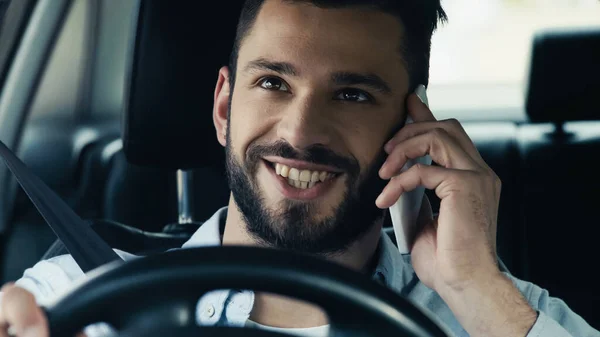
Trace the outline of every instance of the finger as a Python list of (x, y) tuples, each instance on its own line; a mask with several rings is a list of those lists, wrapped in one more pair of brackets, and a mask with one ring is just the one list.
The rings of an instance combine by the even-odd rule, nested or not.
[[(12, 288), (14, 287), (14, 283), (13, 282), (9, 282), (9, 283), (4, 284), (0, 290), (0, 299), (3, 298), (4, 294)], [(0, 305), (0, 326), (5, 326), (8, 324), (5, 317), (3, 308)], [(4, 301), (0, 301), (1, 304)]]
[(440, 188), (444, 182), (454, 183), (461, 180), (460, 175), (472, 173), (469, 171), (449, 169), (443, 167), (426, 165), (418, 163), (399, 175), (391, 179), (377, 199), (376, 204), (379, 208), (383, 209), (391, 207), (399, 198), (403, 193), (411, 191), (420, 186), (423, 186), (428, 189), (436, 190), (436, 194), (441, 198), (445, 197), (444, 193), (440, 192)]
[(2, 292), (2, 293), (15, 286), (14, 282), (9, 282), (5, 284), (1, 287), (3, 288), (0, 288), (0, 292)]
[(14, 327), (18, 336), (30, 337), (28, 336), (48, 337), (48, 323), (42, 311), (37, 304), (33, 295), (24, 289), (17, 286), (9, 286), (3, 294), (1, 306), (3, 325)]
[(385, 145), (384, 149), (388, 154), (392, 152), (395, 146), (405, 140), (427, 132), (434, 129), (439, 128), (443, 129), (474, 159), (479, 162), (484, 162), (475, 145), (459, 122), (455, 119), (446, 119), (448, 120), (439, 121), (415, 123), (408, 124), (398, 131)]
[(420, 122), (437, 121), (432, 112), (426, 104), (422, 102), (420, 98), (415, 94), (410, 94), (407, 99), (407, 106), (408, 114), (412, 119), (415, 123)]
[(433, 161), (447, 168), (473, 170), (481, 168), (479, 164), (459, 146), (457, 142), (443, 129), (433, 129), (428, 132), (408, 139), (401, 143), (397, 144), (380, 169), (379, 174), (382, 179), (388, 179), (401, 173), (401, 170), (408, 160), (418, 158), (426, 155), (430, 155)]
[[(3, 314), (1, 308), (0, 309), (0, 337), (9, 337), (8, 330), (9, 327)], [(0, 300), (1, 300), (4, 293), (5, 292), (13, 286), (13, 283), (6, 283), (0, 290)]]

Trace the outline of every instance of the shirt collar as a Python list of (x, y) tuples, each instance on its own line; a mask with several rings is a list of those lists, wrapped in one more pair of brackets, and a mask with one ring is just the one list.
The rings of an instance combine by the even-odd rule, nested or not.
[(227, 212), (227, 206), (221, 208), (216, 212), (206, 221), (202, 224), (190, 238), (190, 239), (183, 244), (182, 248), (206, 247), (213, 246), (220, 246), (222, 242), (221, 238), (222, 236), (222, 231), (221, 229), (224, 225)]
[[(413, 276), (414, 271), (410, 263), (410, 255), (400, 253), (387, 234), (382, 231), (378, 248), (376, 253), (377, 259), (377, 263), (373, 275), (374, 279), (393, 289), (400, 291), (403, 287), (409, 283)], [(228, 207), (226, 206), (221, 208), (210, 218), (191, 236), (189, 240), (182, 245), (182, 248), (220, 246), (222, 241), (221, 237), (223, 232)]]
[(410, 254), (401, 254), (396, 246), (385, 232), (382, 231), (377, 252), (376, 252), (378, 260), (373, 277), (388, 287), (400, 291), (413, 279), (414, 271), (410, 262)]

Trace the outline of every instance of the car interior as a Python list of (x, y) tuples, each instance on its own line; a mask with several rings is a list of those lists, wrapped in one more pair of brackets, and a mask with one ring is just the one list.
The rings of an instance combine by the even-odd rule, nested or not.
[[(15, 0), (0, 3), (0, 12), (5, 11), (0, 33), (0, 138), (40, 178), (113, 247), (144, 255), (180, 246), (214, 212), (228, 203), (229, 193), (224, 167), (224, 150), (217, 141), (212, 119), (213, 93), (219, 67), (227, 63), (233, 40), (239, 7), (238, 2), (215, 2), (208, 8), (201, 2), (142, 1)], [(595, 218), (600, 182), (598, 167), (592, 163), (600, 151), (600, 27), (579, 29), (539, 31), (530, 42), (531, 50), (525, 91), (524, 120), (458, 118), (486, 162), (502, 180), (497, 243), (499, 257), (512, 275), (547, 289), (551, 296), (560, 297), (594, 327), (600, 327), (599, 299), (596, 244), (600, 233)], [(18, 279), (25, 269), (42, 259), (67, 252), (6, 168), (0, 165), (0, 275), (3, 283)], [(436, 195), (427, 191), (434, 208), (440, 207)], [(393, 230), (388, 219), (385, 231), (393, 238)]]

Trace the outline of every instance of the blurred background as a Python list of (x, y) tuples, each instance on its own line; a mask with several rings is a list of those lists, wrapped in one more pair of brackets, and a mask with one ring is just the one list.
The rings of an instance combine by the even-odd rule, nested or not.
[(432, 109), (438, 118), (456, 117), (460, 120), (488, 120), (493, 119), (523, 121), (527, 119), (524, 108), (524, 102), (532, 42), (535, 33), (546, 29), (587, 29), (593, 27), (600, 27), (600, 1), (596, 0), (441, 0), (449, 18), (449, 22), (441, 26), (433, 38), (432, 45), (429, 98)]

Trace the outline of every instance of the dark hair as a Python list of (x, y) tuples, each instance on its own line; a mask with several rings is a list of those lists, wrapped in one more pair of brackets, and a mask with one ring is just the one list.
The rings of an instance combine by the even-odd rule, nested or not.
[[(361, 7), (377, 10), (393, 15), (399, 19), (404, 29), (403, 43), (400, 48), (408, 71), (411, 91), (419, 84), (429, 85), (429, 65), (432, 34), (435, 30), (439, 21), (445, 22), (447, 18), (439, 0), (280, 0), (286, 2), (302, 2), (309, 3), (315, 6), (326, 8)], [(230, 83), (232, 89), (235, 82), (238, 55), (239, 49), (244, 39), (253, 25), (265, 0), (246, 0), (244, 4), (239, 18), (235, 40), (230, 59)]]

